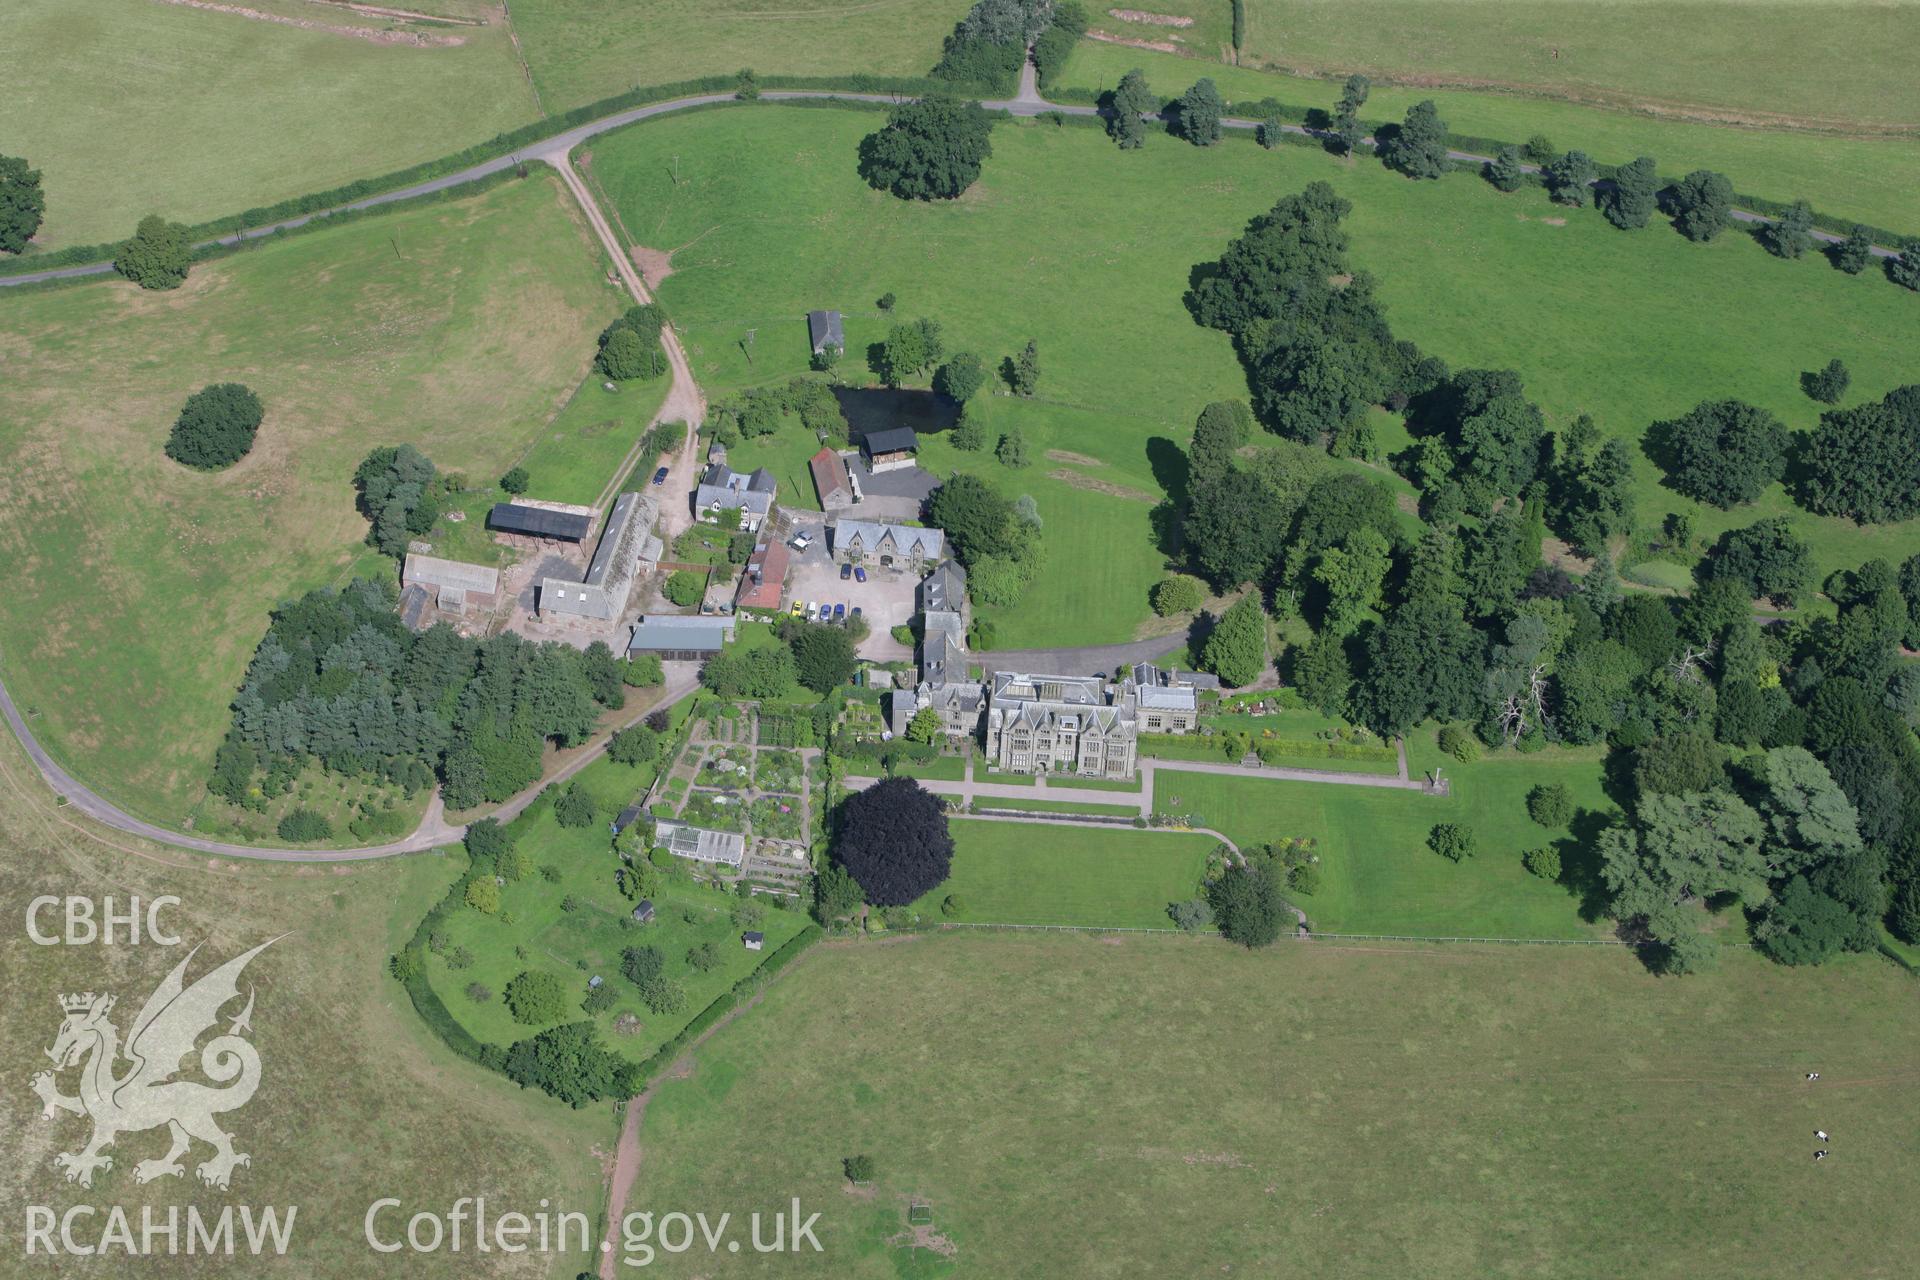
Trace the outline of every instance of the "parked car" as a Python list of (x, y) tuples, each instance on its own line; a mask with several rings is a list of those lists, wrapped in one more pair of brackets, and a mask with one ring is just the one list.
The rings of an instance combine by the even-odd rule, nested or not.
[(839, 578), (843, 581), (847, 580), (852, 577), (854, 566), (844, 562), (840, 567)]
[(856, 566), (854, 570), (854, 576), (858, 582), (863, 583), (867, 582), (867, 575), (863, 566)]
[(669, 467), (662, 466), (656, 470), (651, 483), (655, 486), (660, 486), (664, 484), (669, 474)]
[(817, 617), (819, 621), (824, 622), (830, 621), (832, 616), (832, 610), (830, 605), (826, 603), (821, 603), (818, 608), (818, 613)]
[(850, 618), (859, 619), (862, 615), (862, 608), (856, 605), (852, 609), (850, 613)]
[(812, 538), (810, 534), (804, 532), (796, 534), (789, 542), (791, 549), (804, 552), (811, 544)]
[(802, 601), (796, 600), (791, 605), (791, 615), (795, 617), (800, 617), (804, 616), (807, 607)]
[(805, 605), (804, 610), (801, 616), (807, 619), (813, 618), (818, 607), (815, 602), (809, 601)]
[(833, 620), (836, 622), (844, 621), (846, 614), (846, 607), (844, 603), (835, 603), (833, 607)]

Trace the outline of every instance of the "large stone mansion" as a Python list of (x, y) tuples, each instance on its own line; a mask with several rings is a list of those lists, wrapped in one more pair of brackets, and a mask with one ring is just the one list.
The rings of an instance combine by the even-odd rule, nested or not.
[(1086, 777), (1129, 778), (1137, 771), (1139, 732), (1187, 733), (1197, 731), (1199, 690), (1218, 686), (1213, 677), (1138, 664), (1120, 678), (994, 671), (985, 682), (968, 676), (966, 576), (962, 568), (949, 560), (920, 584), (918, 601), (923, 621), (919, 683), (912, 689), (892, 693), (889, 720), (893, 733), (903, 735), (918, 712), (931, 708), (939, 714), (946, 736), (984, 741), (985, 755), (994, 768), (1021, 773), (1068, 773)]

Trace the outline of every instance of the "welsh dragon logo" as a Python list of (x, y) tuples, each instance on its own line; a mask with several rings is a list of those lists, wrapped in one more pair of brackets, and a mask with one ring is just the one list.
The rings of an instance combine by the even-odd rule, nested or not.
[[(48, 1054), (56, 1070), (38, 1072), (31, 1081), (49, 1120), (64, 1112), (92, 1119), (92, 1138), (78, 1151), (54, 1157), (69, 1182), (91, 1188), (95, 1172), (113, 1168), (113, 1158), (101, 1153), (121, 1135), (166, 1126), (173, 1144), (164, 1157), (137, 1162), (135, 1180), (143, 1184), (162, 1176), (184, 1176), (181, 1159), (196, 1139), (213, 1147), (213, 1157), (197, 1165), (197, 1177), (210, 1186), (227, 1189), (235, 1166), (251, 1164), (250, 1157), (233, 1149), (232, 1135), (222, 1130), (214, 1117), (244, 1106), (253, 1097), (262, 1075), (259, 1054), (243, 1034), (251, 1029), (253, 991), (226, 1031), (199, 1048), (199, 1065), (205, 1076), (224, 1088), (174, 1078), (202, 1035), (220, 1020), (220, 1009), (239, 996), (238, 980), (245, 967), (276, 938), (244, 953), (186, 986), (183, 977), (197, 947), (159, 984), (130, 1026), (123, 1049), (118, 1030), (108, 1016), (117, 1002), (113, 995), (89, 992), (60, 997), (64, 1020)], [(77, 1097), (60, 1093), (55, 1073), (80, 1068)]]

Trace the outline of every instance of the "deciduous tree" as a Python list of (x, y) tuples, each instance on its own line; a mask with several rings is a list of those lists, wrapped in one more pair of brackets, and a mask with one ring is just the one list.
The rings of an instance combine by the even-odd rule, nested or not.
[(1221, 134), (1221, 123), (1225, 108), (1224, 102), (1211, 78), (1201, 78), (1178, 99), (1177, 114), (1178, 126), (1182, 137), (1196, 146), (1209, 146), (1219, 141)]
[(1730, 181), (1722, 174), (1700, 168), (1689, 173), (1673, 187), (1670, 199), (1676, 228), (1690, 240), (1702, 242), (1714, 239), (1729, 223), (1734, 192)]
[(889, 112), (888, 125), (865, 138), (860, 146), (860, 172), (870, 185), (907, 200), (955, 199), (978, 179), (983, 161), (991, 156), (991, 121), (977, 102), (963, 102), (940, 94), (899, 104)]
[(1638, 229), (1646, 226), (1657, 208), (1659, 187), (1656, 163), (1652, 157), (1640, 156), (1628, 164), (1620, 167), (1611, 183), (1597, 193), (1596, 199), (1603, 214), (1613, 226), (1623, 229)]
[(1655, 432), (1662, 437), (1673, 459), (1668, 478), (1677, 491), (1723, 509), (1755, 500), (1767, 485), (1781, 478), (1790, 437), (1786, 427), (1771, 412), (1735, 399), (1702, 402), (1681, 418), (1656, 425)]
[(1136, 67), (1122, 77), (1112, 96), (1112, 114), (1107, 117), (1107, 131), (1121, 149), (1137, 149), (1143, 145), (1148, 132), (1144, 117), (1159, 112), (1160, 103), (1149, 87), (1143, 71)]
[(30, 169), (25, 159), (0, 155), (0, 251), (16, 254), (23, 253), (41, 225), (46, 205), (40, 171)]
[(1409, 109), (1396, 135), (1382, 147), (1383, 159), (1388, 166), (1410, 177), (1418, 179), (1438, 179), (1449, 169), (1446, 140), (1448, 132), (1447, 123), (1439, 117), (1436, 103), (1431, 100), (1424, 100)]
[(172, 429), (164, 451), (174, 460), (199, 470), (214, 471), (232, 465), (250, 451), (264, 412), (258, 396), (248, 388), (235, 382), (210, 385), (188, 398)]
[(179, 287), (187, 277), (192, 262), (192, 246), (185, 225), (167, 221), (158, 215), (148, 215), (141, 220), (134, 235), (121, 245), (114, 260), (115, 270), (144, 289), (169, 290)]
[(878, 906), (901, 906), (911, 903), (946, 880), (951, 866), (953, 843), (941, 802), (910, 778), (889, 778), (848, 797), (839, 809), (832, 849), (833, 860), (853, 877), (868, 901)]

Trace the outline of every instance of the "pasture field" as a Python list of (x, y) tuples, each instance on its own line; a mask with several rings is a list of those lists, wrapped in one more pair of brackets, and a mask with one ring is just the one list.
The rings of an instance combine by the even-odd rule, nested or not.
[[(355, 465), (375, 446), (412, 442), (442, 467), (491, 485), (582, 378), (598, 330), (618, 307), (600, 276), (600, 256), (556, 178), (542, 175), (476, 196), (315, 231), (197, 267), (182, 290), (154, 294), (117, 281), (6, 299), (0, 334), (0, 460), (13, 480), (0, 514), (0, 549), (14, 570), (9, 608), (0, 611), (0, 657), (8, 684), (44, 744), (87, 782), (149, 819), (176, 826), (192, 819), (235, 691), (273, 605), (313, 587), (395, 570), (367, 549), (350, 482)], [(252, 386), (267, 409), (253, 452), (229, 470), (207, 475), (174, 464), (161, 448), (185, 396), (207, 383), (233, 380)]]
[[(956, 847), (951, 877), (914, 906), (928, 919), (1001, 924), (1042, 924), (1172, 929), (1166, 906), (1196, 896), (1205, 868), (1206, 858), (1217, 842), (1209, 836), (1118, 828), (1110, 830), (1064, 824), (1036, 824), (957, 818), (950, 821)], [(1053, 805), (1038, 796), (1031, 802), (995, 799), (994, 807)], [(961, 899), (961, 910), (945, 918), (940, 905), (949, 894)]]
[[(1916, 1019), (1911, 978), (1872, 956), (1796, 971), (1743, 955), (1698, 980), (1655, 979), (1620, 948), (1343, 947), (1285, 942), (1251, 954), (1213, 939), (952, 932), (886, 945), (826, 945), (697, 1051), (692, 1075), (663, 1083), (645, 1114), (636, 1202), (770, 1208), (798, 1195), (825, 1248), (784, 1260), (792, 1275), (847, 1277), (1236, 1275), (1605, 1277), (1897, 1275), (1920, 1240), (1913, 1214)], [(758, 1276), (753, 1258), (699, 1250), (654, 1264), (666, 1276)], [(930, 1231), (950, 1254), (910, 1250), (906, 1210), (915, 1201), (931, 1206)], [(839, 1160), (857, 1152), (874, 1158), (875, 1187), (850, 1192)], [(1832, 1159), (1811, 1161), (1816, 1127), (1832, 1133)]]
[[(1726, 4), (1692, 0), (1655, 6), (1623, 0), (1593, 4), (1554, 0), (1499, 3), (1446, 0), (1306, 0), (1248, 0), (1241, 61), (1319, 74), (1362, 73), (1427, 85), (1457, 84), (1743, 123), (1775, 122), (1841, 129), (1920, 126), (1920, 92), (1904, 63), (1916, 10), (1910, 0), (1879, 4), (1848, 0), (1810, 0), (1781, 4)], [(1097, 13), (1093, 26), (1127, 38), (1174, 43), (1203, 57), (1226, 57), (1231, 51), (1231, 6), (1224, 0), (1183, 0), (1154, 10), (1197, 19), (1191, 28), (1168, 28)]]
[[(542, 1198), (595, 1219), (604, 1197), (596, 1152), (611, 1152), (619, 1122), (609, 1105), (573, 1111), (457, 1058), (432, 1037), (384, 966), (454, 876), (451, 861), (437, 854), (323, 867), (213, 860), (94, 827), (58, 806), (10, 734), (0, 734), (0, 844), (7, 862), (0, 878), (0, 967), (7, 975), (8, 999), (0, 1004), (8, 1088), (0, 1091), (0, 1204), (9, 1277), (55, 1277), (86, 1270), (167, 1280), (275, 1277), (352, 1280), (391, 1274), (361, 1238), (362, 1218), (376, 1198), (401, 1196), (409, 1214), (472, 1194), (531, 1212)], [(115, 1165), (86, 1190), (65, 1182), (52, 1157), (81, 1147), (90, 1129), (78, 1116), (45, 1120), (27, 1079), (42, 1068), (60, 1022), (59, 995), (92, 989), (119, 997), (112, 1019), (124, 1033), (147, 996), (196, 945), (188, 982), (255, 945), (279, 938), (249, 965), (241, 986), (257, 990), (251, 1035), (264, 1067), (253, 1101), (220, 1118), (252, 1163), (235, 1171), (228, 1192), (201, 1186), (190, 1164), (183, 1178), (136, 1184), (134, 1165), (166, 1153), (165, 1130), (124, 1133), (110, 1150)], [(72, 1259), (22, 1256), (25, 1206), (67, 1207), (101, 1205), (92, 1225), (96, 1241), (108, 1205), (124, 1206), (138, 1233), (141, 1206), (182, 1213), (182, 1253), (128, 1261), (118, 1252), (79, 1267)], [(39, 946), (24, 928), (28, 902), (42, 894), (148, 901), (168, 893), (181, 899), (160, 916), (181, 946)], [(292, 1247), (285, 1258), (185, 1256), (185, 1208), (213, 1216), (226, 1204), (298, 1206)], [(578, 1273), (587, 1259), (474, 1253), (405, 1255), (408, 1276), (539, 1280)], [(206, 1159), (210, 1149), (196, 1142), (190, 1163)], [(57, 909), (41, 922), (59, 932)], [(73, 1093), (71, 1071), (59, 1083)]]
[[(1701, 166), (1727, 173), (1741, 193), (1783, 201), (1805, 197), (1824, 213), (1859, 219), (1900, 232), (1920, 233), (1920, 212), (1911, 193), (1920, 179), (1920, 157), (1910, 137), (1863, 137), (1799, 130), (1730, 127), (1505, 93), (1415, 85), (1374, 84), (1362, 114), (1368, 120), (1400, 120), (1414, 103), (1432, 97), (1454, 133), (1522, 143), (1541, 132), (1562, 148), (1581, 148), (1603, 163), (1624, 163), (1643, 153), (1655, 156), (1663, 173), (1676, 177)], [(1142, 68), (1156, 92), (1173, 97), (1203, 75), (1214, 79), (1225, 97), (1244, 106), (1269, 96), (1291, 105), (1331, 109), (1339, 96), (1342, 76), (1331, 81), (1242, 66), (1210, 64), (1175, 55), (1083, 40), (1072, 53), (1059, 84), (1098, 92), (1110, 89), (1132, 68)]]
[[(669, 376), (620, 384), (617, 392), (606, 392), (603, 378), (591, 370), (564, 407), (537, 431), (527, 452), (516, 461), (530, 473), (528, 495), (548, 501), (594, 505), (615, 477), (616, 470), (648, 428), (671, 386)], [(652, 471), (651, 455), (635, 464)]]
[[(1124, 640), (1151, 626), (1145, 593), (1166, 564), (1152, 511), (1185, 476), (1180, 450), (1205, 402), (1246, 392), (1226, 335), (1196, 327), (1180, 301), (1190, 276), (1279, 196), (1323, 179), (1353, 201), (1351, 261), (1376, 275), (1396, 332), (1457, 366), (1513, 366), (1556, 426), (1588, 411), (1606, 431), (1638, 440), (1649, 425), (1709, 398), (1736, 396), (1771, 409), (1796, 430), (1815, 425), (1818, 407), (1799, 391), (1798, 374), (1840, 355), (1854, 371), (1853, 400), (1876, 397), (1913, 376), (1905, 357), (1920, 329), (1913, 296), (1874, 276), (1847, 277), (1817, 260), (1779, 261), (1737, 232), (1708, 245), (1689, 244), (1661, 221), (1639, 232), (1616, 232), (1594, 210), (1561, 210), (1535, 190), (1504, 196), (1467, 174), (1428, 184), (1298, 147), (1266, 152), (1244, 139), (1201, 150), (1156, 135), (1140, 153), (1120, 153), (1095, 130), (1033, 124), (999, 126), (982, 179), (963, 199), (935, 207), (870, 191), (855, 174), (855, 150), (873, 115), (764, 106), (647, 123), (598, 142), (595, 171), (629, 229), (649, 246), (674, 253), (674, 274), (660, 286), (708, 393), (785, 379), (806, 370), (805, 311), (834, 306), (846, 313), (849, 379), (866, 377), (859, 357), (891, 324), (872, 301), (889, 290), (898, 295), (894, 319), (938, 318), (950, 350), (975, 350), (993, 364), (1036, 337), (1043, 371), (1035, 400), (983, 394), (974, 403), (991, 437), (1019, 428), (1031, 465), (1011, 472), (986, 453), (960, 453), (942, 433), (923, 437), (922, 464), (937, 473), (973, 469), (1036, 499), (1045, 524), (1046, 564), (1022, 606), (993, 618), (1004, 648)], [(1916, 524), (1863, 527), (1797, 512), (1777, 486), (1751, 507), (1722, 513), (1665, 490), (1651, 461), (1637, 460), (1639, 521), (1654, 529), (1667, 511), (1691, 512), (1701, 537), (1787, 512), (1813, 543), (1818, 573), (1911, 548)], [(753, 364), (739, 344), (757, 329)]]
[(650, 0), (642, 15), (620, 0), (520, 0), (512, 6), (512, 23), (546, 111), (558, 112), (645, 85), (667, 83), (752, 68), (763, 74), (923, 76), (941, 57), (942, 41), (969, 6), (970, 0)]
[[(591, 1018), (609, 1046), (631, 1060), (643, 1060), (808, 923), (800, 912), (766, 908), (761, 924), (737, 927), (728, 914), (741, 903), (731, 895), (696, 886), (685, 876), (668, 877), (653, 924), (635, 927), (629, 920), (634, 905), (616, 888), (608, 822), (617, 810), (644, 792), (653, 770), (616, 764), (602, 757), (577, 775), (583, 787), (595, 794), (600, 817), (584, 829), (561, 827), (549, 806), (523, 830), (518, 842), (539, 867), (554, 866), (558, 881), (539, 873), (504, 887), (502, 914), (489, 916), (464, 906), (452, 916), (446, 931), (449, 948), (465, 947), (473, 954), (472, 964), (455, 969), (445, 954), (428, 956), (428, 977), (450, 1013), (480, 1042), (506, 1046), (546, 1028), (515, 1022), (501, 997), (508, 982), (523, 971), (551, 972), (576, 1002), (587, 994), (589, 978), (599, 976), (616, 991), (616, 1004), (592, 1016), (572, 1011), (566, 1021)], [(663, 951), (666, 975), (683, 985), (688, 997), (681, 1011), (655, 1016), (620, 970), (623, 949), (647, 944)], [(710, 941), (719, 952), (720, 965), (702, 973), (688, 964), (687, 951)], [(766, 950), (746, 952), (738, 936), (746, 926), (766, 933)], [(629, 1013), (640, 1021), (631, 1035), (615, 1030), (616, 1021)], [(476, 982), (489, 989), (489, 999), (476, 1001), (467, 991)]]
[[(1445, 799), (1410, 791), (1160, 770), (1156, 775), (1155, 808), (1219, 830), (1242, 846), (1308, 837), (1320, 859), (1321, 885), (1313, 895), (1291, 895), (1317, 931), (1526, 938), (1589, 938), (1610, 936), (1611, 923), (1597, 919), (1586, 903), (1595, 883), (1591, 830), (1577, 817), (1574, 830), (1541, 828), (1526, 813), (1525, 796), (1535, 784), (1565, 783), (1578, 810), (1606, 811), (1598, 751), (1556, 748), (1531, 755), (1496, 754), (1471, 764), (1439, 759), (1453, 790)], [(1428, 849), (1430, 828), (1443, 821), (1468, 825), (1475, 834), (1477, 854), (1456, 865)], [(1559, 884), (1527, 873), (1520, 859), (1525, 849), (1557, 846), (1565, 864)], [(1434, 764), (1409, 756), (1415, 778), (1431, 770)], [(1745, 938), (1735, 911), (1731, 934)]]
[(540, 117), (496, 5), (469, 0), (441, 0), (435, 12), (489, 19), (485, 25), (405, 24), (290, 0), (249, 0), (248, 9), (325, 27), (395, 28), (461, 44), (422, 46), (369, 39), (152, 0), (102, 0), (81, 6), (55, 0), (12, 0), (0, 9), (0, 47), (8, 50), (8, 89), (0, 98), (0, 137), (43, 172), (48, 207), (38, 245), (50, 248), (123, 239), (148, 212), (190, 224), (390, 172), (449, 154)]

